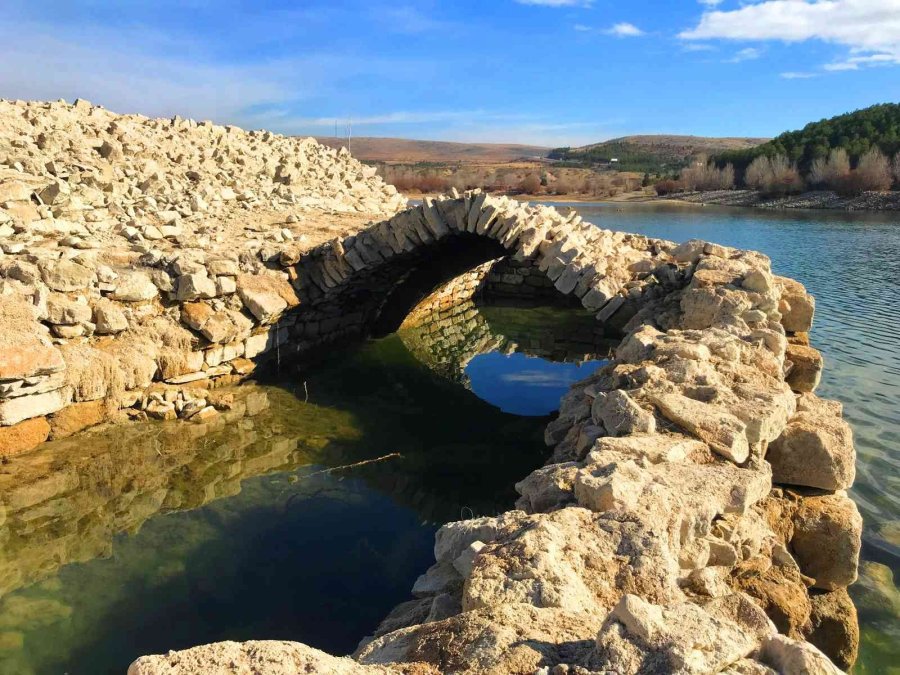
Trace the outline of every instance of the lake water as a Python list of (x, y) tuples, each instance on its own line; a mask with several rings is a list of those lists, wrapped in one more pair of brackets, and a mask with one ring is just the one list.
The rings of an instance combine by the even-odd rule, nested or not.
[(860, 581), (851, 588), (863, 628), (861, 656), (856, 672), (884, 673), (891, 665), (900, 673), (900, 595), (894, 582), (900, 573), (900, 282), (900, 215), (812, 211), (781, 211), (685, 206), (674, 204), (609, 204), (558, 204), (575, 208), (585, 219), (607, 229), (622, 230), (680, 242), (694, 238), (766, 253), (771, 259), (774, 272), (800, 280), (816, 298), (817, 306), (811, 341), (825, 356), (826, 368), (818, 394), (844, 403), (844, 415), (853, 427), (858, 456), (856, 481), (851, 493), (864, 517), (863, 562)]
[(256, 638), (298, 640), (337, 654), (350, 653), (395, 605), (408, 599), (413, 582), (433, 561), (433, 536), (443, 522), (509, 510), (517, 496), (512, 485), (547, 460), (542, 431), (570, 384), (596, 370), (601, 355), (584, 353), (585, 342), (572, 342), (572, 336), (587, 329), (588, 343), (595, 321), (589, 313), (549, 308), (519, 309), (468, 306), (457, 324), (469, 339), (435, 339), (413, 329), (334, 354), (297, 377), (254, 388), (229, 424), (150, 423), (130, 425), (57, 442), (0, 467), (0, 674), (9, 675), (123, 673), (134, 657), (213, 641)]
[[(218, 640), (262, 638), (298, 640), (335, 653), (348, 653), (397, 603), (407, 599), (414, 579), (432, 563), (433, 533), (443, 522), (508, 510), (515, 498), (514, 483), (547, 459), (542, 430), (569, 385), (597, 368), (609, 347), (595, 337), (593, 317), (572, 310), (466, 306), (452, 319), (453, 330), (431, 332), (414, 328), (331, 356), (314, 367), (253, 389), (228, 424), (159, 423), (127, 426), (55, 443), (0, 467), (0, 674), (16, 675), (121, 673), (134, 657)], [(858, 673), (885, 673), (900, 660), (900, 596), (893, 581), (900, 560), (897, 449), (900, 438), (900, 360), (895, 313), (900, 303), (900, 218), (824, 213), (787, 213), (648, 205), (576, 205), (586, 218), (606, 227), (677, 240), (696, 237), (768, 253), (776, 272), (800, 279), (817, 296), (818, 312), (812, 338), (828, 362), (820, 394), (841, 400), (856, 435), (860, 469), (853, 492), (866, 521), (861, 581), (852, 588), (864, 633)]]

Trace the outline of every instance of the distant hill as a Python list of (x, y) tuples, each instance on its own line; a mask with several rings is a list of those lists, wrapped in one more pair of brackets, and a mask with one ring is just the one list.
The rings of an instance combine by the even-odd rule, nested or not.
[(633, 135), (575, 148), (556, 148), (549, 153), (549, 158), (573, 164), (605, 164), (614, 158), (619, 161), (615, 165), (624, 170), (654, 172), (676, 170), (686, 165), (690, 158), (702, 154), (715, 155), (728, 151), (747, 150), (767, 141), (767, 138), (722, 137), (724, 138), (671, 135)]
[(832, 148), (844, 148), (854, 161), (874, 144), (889, 157), (900, 151), (900, 103), (885, 103), (808, 124), (800, 130), (786, 132), (766, 143), (751, 149), (736, 149), (718, 154), (716, 158), (718, 164), (732, 163), (738, 170), (744, 168), (757, 156), (785, 155), (790, 161), (798, 163), (800, 170), (804, 173), (808, 170), (814, 159), (827, 156)]
[[(374, 137), (359, 137), (351, 139), (351, 150), (354, 157), (363, 161), (410, 163), (426, 162), (431, 163), (495, 163), (508, 162), (520, 159), (545, 159), (551, 148), (538, 146), (510, 144), (466, 143)], [(316, 137), (320, 143), (334, 148), (347, 147), (347, 138)]]

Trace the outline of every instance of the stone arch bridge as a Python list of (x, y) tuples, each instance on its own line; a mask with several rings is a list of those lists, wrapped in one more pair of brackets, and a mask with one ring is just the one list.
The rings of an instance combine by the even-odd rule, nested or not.
[[(855, 477), (854, 443), (838, 403), (815, 397), (823, 359), (807, 342), (815, 304), (800, 283), (773, 275), (765, 255), (692, 240), (679, 244), (604, 230), (549, 208), (469, 192), (429, 201), (345, 238), (297, 255), (283, 254), (267, 268), (241, 274), (234, 263), (211, 260), (202, 271), (175, 262), (155, 275), (152, 295), (137, 273), (106, 299), (103, 319), (111, 323), (116, 302), (154, 303), (154, 333), (85, 343), (53, 344), (39, 334), (20, 338), (15, 356), (0, 356), (0, 425), (13, 429), (48, 416), (58, 429), (68, 410), (100, 401), (149, 411), (197, 408), (189, 400), (142, 393), (154, 378), (174, 387), (236, 376), (264, 357), (282, 358), (342, 339), (391, 332), (422, 298), (478, 267), (490, 263), (484, 282), (516, 295), (549, 290), (574, 299), (622, 337), (610, 363), (570, 390), (545, 435), (552, 452), (546, 466), (522, 479), (515, 511), (446, 525), (437, 534), (434, 565), (414, 584), (411, 600), (398, 607), (339, 669), (333, 658), (299, 644), (281, 643), (284, 661), (349, 672), (399, 672), (415, 661), (440, 672), (531, 672), (556, 667), (619, 672), (836, 672), (854, 661), (859, 632), (846, 588), (856, 577), (861, 533), (861, 517), (846, 492)], [(228, 647), (231, 661), (254, 660), (258, 647)], [(200, 657), (175, 654), (157, 658), (171, 663)], [(132, 672), (157, 672), (152, 658)], [(60, 322), (80, 308), (60, 305)], [(62, 280), (59, 264), (44, 279)]]
[(342, 331), (384, 334), (397, 328), (413, 307), (434, 289), (488, 261), (497, 261), (491, 273), (501, 293), (522, 298), (560, 294), (594, 312), (605, 322), (618, 312), (632, 314), (646, 302), (685, 282), (682, 269), (664, 250), (665, 244), (640, 236), (606, 231), (584, 221), (574, 212), (566, 216), (549, 207), (531, 207), (506, 198), (493, 198), (483, 193), (468, 193), (464, 196), (430, 200), (354, 235), (310, 251), (295, 268), (300, 281), (299, 335), (313, 341), (335, 337), (330, 329), (337, 321)]

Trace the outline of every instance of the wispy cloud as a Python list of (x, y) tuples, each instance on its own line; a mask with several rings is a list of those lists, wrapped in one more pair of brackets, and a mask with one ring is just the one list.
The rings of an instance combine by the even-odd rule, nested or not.
[(757, 48), (749, 47), (740, 50), (730, 58), (726, 60), (726, 63), (738, 63), (746, 61), (758, 59), (762, 55), (762, 51)]
[(714, 39), (798, 42), (817, 40), (833, 43), (849, 48), (850, 55), (824, 67), (828, 70), (855, 70), (865, 66), (886, 65), (900, 65), (900, 3), (896, 0), (763, 0), (734, 10), (704, 12), (697, 27), (680, 33), (680, 37), (687, 40), (703, 40)]
[(573, 27), (575, 31), (582, 32), (592, 32), (593, 28), (589, 26), (582, 24), (575, 24)]
[(790, 71), (786, 72), (782, 72), (780, 75), (781, 78), (790, 80), (797, 79), (808, 79), (817, 77), (816, 73), (797, 71)]
[(631, 23), (625, 22), (621, 22), (615, 24), (604, 32), (608, 34), (620, 37), (635, 37), (645, 35), (644, 31)]
[(686, 43), (681, 46), (682, 51), (689, 52), (706, 52), (717, 51), (718, 48), (716, 46), (704, 43), (691, 43)]
[[(355, 125), (367, 125), (376, 126), (392, 124), (428, 124), (438, 122), (465, 121), (477, 119), (485, 121), (493, 121), (514, 119), (518, 116), (489, 112), (481, 110), (447, 110), (443, 111), (399, 111), (356, 117), (349, 120)], [(287, 126), (292, 128), (313, 127), (332, 127), (336, 121), (340, 123), (348, 121), (346, 116), (299, 117), (291, 116), (286, 112), (282, 111), (278, 113), (280, 127)], [(271, 119), (273, 111), (266, 111), (265, 116)]]
[(717, 6), (721, 4), (722, 0), (698, 0), (699, 3), (705, 5), (709, 7), (713, 7)]
[(448, 22), (437, 19), (417, 8), (412, 6), (399, 6), (395, 7), (377, 6), (372, 8), (371, 15), (377, 22), (391, 32), (414, 34), (448, 29), (453, 25)]

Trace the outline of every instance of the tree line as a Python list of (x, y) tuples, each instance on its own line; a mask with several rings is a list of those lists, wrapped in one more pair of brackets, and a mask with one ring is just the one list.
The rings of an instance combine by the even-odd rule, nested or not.
[(723, 152), (708, 162), (703, 157), (682, 171), (679, 176), (656, 182), (657, 194), (666, 194), (677, 191), (718, 190), (739, 187), (754, 189), (769, 195), (795, 194), (808, 189), (832, 190), (844, 196), (853, 196), (868, 191), (885, 191), (900, 185), (900, 104), (879, 104), (868, 108), (806, 125), (802, 130), (785, 133), (768, 142), (751, 149)]

